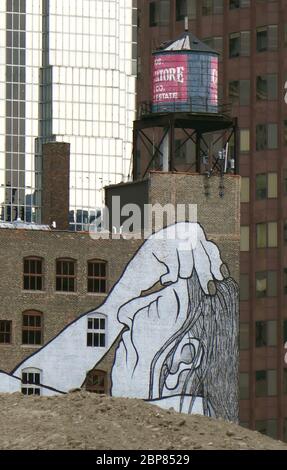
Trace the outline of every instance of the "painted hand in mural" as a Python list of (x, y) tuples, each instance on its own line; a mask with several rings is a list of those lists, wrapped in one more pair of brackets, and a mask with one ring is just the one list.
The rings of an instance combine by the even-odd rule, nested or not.
[(159, 282), (164, 286), (175, 282), (179, 279), (187, 279), (191, 277), (194, 270), (197, 274), (201, 287), (207, 295), (216, 295), (216, 285), (214, 281), (221, 281), (225, 278), (229, 277), (228, 269), (221, 259), (219, 251), (216, 245), (212, 242), (207, 240), (205, 233), (201, 226), (196, 223), (179, 223), (168, 227), (152, 235), (142, 246), (136, 255), (127, 266), (121, 278), (111, 294), (111, 300), (116, 298), (121, 307), (133, 299), (141, 296), (142, 292), (146, 291), (150, 289)]

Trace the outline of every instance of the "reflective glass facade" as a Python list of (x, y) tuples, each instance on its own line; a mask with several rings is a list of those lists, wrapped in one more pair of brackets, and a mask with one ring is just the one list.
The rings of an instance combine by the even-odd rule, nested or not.
[(85, 229), (94, 216), (96, 209), (103, 205), (103, 186), (126, 180), (129, 174), (132, 150), (132, 126), (135, 115), (136, 31), (136, 0), (8, 0), (0, 2), (0, 101), (0, 199), (2, 220), (13, 220), (18, 217), (27, 221), (41, 222), (41, 172), (42, 168), (41, 149), (43, 141), (62, 141), (71, 143), (70, 180), (70, 225), (72, 229)]

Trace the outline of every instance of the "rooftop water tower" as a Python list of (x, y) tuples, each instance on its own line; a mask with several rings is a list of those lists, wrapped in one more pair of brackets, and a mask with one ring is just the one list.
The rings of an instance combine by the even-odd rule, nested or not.
[(152, 112), (173, 112), (177, 111), (181, 112), (218, 113), (218, 53), (214, 51), (190, 33), (185, 32), (182, 36), (153, 53), (152, 72)]
[[(149, 101), (140, 104), (138, 112), (138, 118), (134, 123), (133, 166), (133, 180), (143, 179), (150, 170), (161, 171), (181, 171), (193, 173), (205, 173), (211, 175), (215, 173), (238, 173), (237, 144), (237, 121), (229, 116), (230, 106), (219, 101), (218, 84), (219, 54), (194, 36), (188, 29), (186, 23), (186, 31), (175, 40), (164, 43), (152, 54), (151, 75), (151, 96)], [(182, 146), (186, 149), (185, 154), (186, 162), (185, 166), (179, 164)], [(216, 142), (220, 141), (220, 146), (213, 144), (215, 134)]]

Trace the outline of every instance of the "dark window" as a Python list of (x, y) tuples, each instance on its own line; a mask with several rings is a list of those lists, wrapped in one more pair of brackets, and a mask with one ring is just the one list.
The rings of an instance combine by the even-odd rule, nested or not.
[(277, 420), (275, 419), (271, 419), (269, 420), (264, 420), (256, 421), (255, 423), (255, 427), (256, 431), (257, 431), (274, 439), (277, 439)]
[(287, 394), (287, 368), (284, 368), (283, 375), (283, 392), (286, 396)]
[(102, 317), (92, 317), (87, 319), (87, 346), (90, 347), (105, 347), (106, 343), (106, 319)]
[(273, 320), (275, 321), (257, 321), (255, 325), (256, 327), (256, 346), (257, 348), (261, 347), (272, 346), (276, 346), (277, 344), (277, 321)]
[(256, 85), (256, 94), (257, 100), (276, 100), (277, 98), (278, 93), (277, 80), (277, 74), (267, 74), (269, 75), (265, 75), (257, 76)]
[(244, 301), (249, 300), (249, 275), (247, 274), (240, 274), (240, 301)]
[(287, 320), (284, 320), (283, 323), (283, 337), (284, 345), (287, 341)]
[(265, 272), (257, 272), (256, 275), (256, 297), (258, 298), (269, 297), (273, 297), (277, 295), (277, 272), (275, 271), (269, 271)]
[(75, 266), (76, 264), (74, 260), (63, 259), (56, 261), (56, 291), (69, 292), (74, 292), (75, 290), (76, 279)]
[(229, 81), (229, 97), (232, 103), (238, 103), (241, 105), (249, 105), (250, 101), (250, 80), (237, 80), (233, 81)]
[(240, 323), (240, 329), (239, 344), (240, 350), (245, 350), (249, 349), (249, 323)]
[(223, 0), (203, 0), (202, 3), (202, 15), (205, 16), (211, 15), (214, 14), (222, 14), (223, 12)]
[(268, 198), (267, 197), (267, 174), (259, 174), (257, 175), (256, 176), (256, 199), (260, 200)]
[(283, 169), (283, 191), (284, 195), (287, 195), (287, 169)]
[(186, 16), (190, 19), (195, 19), (196, 17), (196, 9), (197, 5), (196, 4), (196, 0), (176, 0), (176, 20), (179, 21), (183, 20)]
[(11, 343), (12, 327), (12, 321), (2, 320), (0, 320), (0, 344), (9, 344)]
[(257, 38), (257, 52), (261, 52), (269, 50), (272, 51), (277, 50), (278, 46), (278, 26), (276, 25), (271, 25), (263, 27), (257, 28), (256, 34)]
[(33, 311), (23, 313), (22, 322), (22, 344), (27, 345), (41, 345), (43, 336), (42, 331), (42, 313)]
[(273, 149), (277, 149), (278, 145), (278, 128), (276, 123), (271, 123), (267, 124), (260, 124), (256, 125), (256, 150), (259, 151), (268, 149), (273, 150)]
[(170, 0), (156, 0), (158, 1), (151, 2), (149, 6), (149, 24), (151, 27), (154, 26), (162, 26), (167, 25), (169, 24), (170, 8)]
[(249, 374), (247, 373), (240, 373), (239, 376), (239, 391), (240, 399), (249, 399)]
[(27, 369), (22, 372), (22, 389), (21, 387), (22, 394), (27, 395), (40, 395), (40, 382), (41, 384), (40, 377), (40, 372), (37, 372), (33, 369)]
[(107, 263), (104, 261), (95, 260), (88, 262), (88, 284), (87, 288), (88, 292), (93, 293), (107, 293)]
[(108, 394), (108, 385), (107, 374), (105, 371), (97, 370), (93, 370), (89, 372), (88, 373), (86, 379), (86, 390), (93, 393), (100, 394)]
[(283, 231), (283, 235), (284, 243), (287, 244), (287, 221), (285, 218), (284, 222)]
[(229, 55), (232, 59), (232, 57), (245, 56), (249, 56), (250, 54), (250, 31), (241, 31), (243, 32), (234, 33), (230, 34), (229, 39)]
[(287, 268), (285, 268), (283, 274), (283, 281), (284, 285), (283, 286), (284, 290), (284, 294), (287, 295)]
[(28, 258), (24, 258), (23, 263), (23, 274), (24, 290), (43, 290), (43, 260), (39, 258), (33, 257)]
[(249, 7), (250, 5), (250, 0), (230, 0), (229, 3), (229, 8), (231, 9), (235, 9)]
[(255, 387), (256, 397), (275, 396), (277, 393), (277, 371), (275, 370), (262, 370), (260, 371), (256, 371), (255, 374), (255, 381), (256, 379)]
[[(287, 120), (284, 120), (283, 123), (283, 132), (284, 146), (287, 146)], [(286, 182), (286, 186), (285, 190), (287, 188), (287, 184)], [(286, 180), (287, 182), (287, 177)]]

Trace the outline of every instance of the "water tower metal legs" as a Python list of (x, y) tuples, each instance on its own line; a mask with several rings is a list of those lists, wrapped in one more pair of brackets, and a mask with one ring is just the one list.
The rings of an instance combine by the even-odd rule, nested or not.
[(198, 131), (196, 134), (196, 173), (200, 173), (201, 167), (201, 135)]

